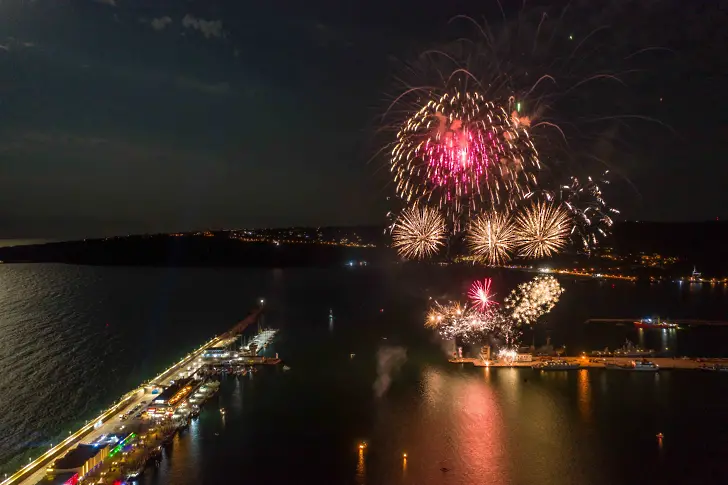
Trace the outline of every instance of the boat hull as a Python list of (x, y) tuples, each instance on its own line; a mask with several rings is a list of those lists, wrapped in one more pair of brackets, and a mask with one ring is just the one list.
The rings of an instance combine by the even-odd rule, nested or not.
[(655, 372), (659, 371), (659, 367), (655, 366), (656, 367), (637, 367), (621, 365), (611, 364), (607, 364), (604, 369), (611, 370), (629, 371), (636, 372)]
[(581, 368), (581, 365), (577, 364), (572, 365), (554, 366), (533, 366), (533, 369), (543, 371), (562, 371), (577, 370)]
[(673, 329), (677, 327), (676, 325), (660, 324), (652, 324), (636, 322), (634, 324), (636, 328), (645, 329)]

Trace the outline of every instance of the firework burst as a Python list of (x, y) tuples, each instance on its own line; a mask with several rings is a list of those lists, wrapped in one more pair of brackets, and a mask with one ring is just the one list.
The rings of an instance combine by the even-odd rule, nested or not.
[(477, 311), (474, 307), (470, 307), (466, 304), (462, 304), (458, 302), (450, 302), (444, 305), (435, 302), (428, 314), (426, 322), (426, 326), (437, 329), (438, 333), (445, 339), (450, 339), (459, 338), (465, 341), (475, 341), (483, 337), (491, 328), (491, 321), (488, 314)]
[(444, 219), (438, 211), (433, 208), (413, 206), (403, 212), (394, 224), (392, 229), (393, 245), (401, 256), (408, 259), (421, 259), (435, 254), (444, 244), (446, 236)]
[[(436, 204), (444, 214), (453, 233), (459, 232), (473, 215), (490, 210), (514, 210), (528, 196), (541, 190), (541, 186), (554, 187), (549, 179), (560, 180), (572, 172), (578, 157), (594, 160), (593, 141), (598, 133), (615, 129), (615, 120), (626, 127), (633, 122), (656, 121), (645, 116), (615, 113), (615, 106), (626, 106), (623, 76), (639, 71), (639, 66), (626, 66), (633, 62), (643, 63), (642, 57), (655, 49), (628, 51), (633, 45), (618, 40), (625, 34), (603, 25), (624, 25), (614, 19), (596, 22), (591, 30), (584, 22), (584, 12), (570, 4), (568, 8), (524, 8), (515, 16), (496, 25), (483, 24), (466, 16), (453, 18), (454, 42), (435, 45), (405, 65), (397, 79), (398, 86), (383, 114), (381, 132), (388, 136), (379, 153), (384, 153), (395, 183), (396, 195), (408, 203)], [(574, 218), (574, 237), (591, 246), (612, 220), (598, 215), (593, 205), (588, 210), (564, 192), (564, 208)], [(551, 253), (556, 249), (553, 244), (536, 243), (526, 254)], [(599, 193), (584, 186), (578, 198)], [(569, 113), (569, 119), (564, 119), (562, 113)]]
[(524, 325), (532, 325), (543, 315), (549, 312), (555, 306), (564, 290), (555, 278), (551, 276), (537, 276), (531, 281), (521, 284), (515, 289), (511, 293), (505, 300), (504, 305), (509, 314), (510, 318), (516, 323)]
[(491, 307), (499, 304), (494, 299), (494, 294), (490, 292), (492, 281), (489, 277), (482, 280), (477, 280), (473, 282), (468, 293), (468, 296), (476, 309), (482, 312), (486, 312)]
[(536, 202), (527, 207), (515, 217), (517, 246), (519, 246), (519, 255), (528, 258), (540, 258), (549, 256), (562, 250), (566, 245), (571, 228), (568, 213), (555, 204), (544, 202)]
[[(619, 214), (618, 210), (608, 206), (602, 194), (599, 184), (589, 176), (584, 184), (577, 177), (571, 177), (570, 184), (562, 186), (559, 191), (558, 198), (571, 217), (572, 223), (571, 236), (575, 243), (579, 244), (586, 253), (592, 252), (599, 245), (599, 239), (607, 236), (613, 224), (610, 214)], [(607, 171), (602, 176), (601, 183), (608, 184)]]
[(505, 263), (511, 259), (511, 254), (515, 248), (516, 236), (515, 227), (512, 223), (511, 216), (506, 212), (488, 211), (475, 219), (471, 225), (467, 238), (471, 253), (490, 265), (497, 265)]
[(538, 154), (525, 125), (511, 115), (506, 106), (487, 99), (480, 92), (467, 90), (454, 81), (456, 87), (446, 86), (441, 94), (430, 93), (416, 112), (401, 124), (390, 159), (398, 196), (408, 202), (424, 200), (437, 202), (441, 209), (445, 210), (457, 226), (461, 217), (469, 214), (486, 204), (486, 207), (510, 203), (525, 196), (536, 183), (535, 173), (541, 166)]

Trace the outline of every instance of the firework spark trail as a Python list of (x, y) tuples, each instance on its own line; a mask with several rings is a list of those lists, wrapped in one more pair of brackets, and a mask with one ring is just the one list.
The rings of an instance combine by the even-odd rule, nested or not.
[(528, 124), (509, 114), (506, 108), (486, 99), (478, 92), (465, 90), (460, 86), (446, 86), (444, 94), (431, 96), (415, 113), (401, 124), (390, 159), (391, 167), (396, 184), (397, 195), (408, 202), (434, 199), (456, 224), (463, 213), (469, 214), (484, 206), (508, 205), (530, 193), (536, 184), (535, 172), (542, 167), (538, 154), (527, 130)]
[(394, 224), (392, 229), (393, 245), (402, 257), (409, 259), (421, 259), (433, 255), (444, 245), (445, 237), (445, 221), (441, 214), (435, 209), (424, 207), (413, 206), (403, 212)]
[(540, 258), (550, 256), (560, 251), (566, 246), (571, 227), (568, 213), (555, 204), (544, 202), (538, 202), (532, 204), (521, 212), (517, 213), (515, 218), (516, 228), (516, 238), (520, 256), (531, 258)]
[(504, 305), (513, 321), (519, 324), (526, 325), (532, 325), (543, 315), (549, 312), (555, 306), (564, 290), (555, 278), (551, 276), (537, 276), (531, 281), (521, 284), (515, 289), (511, 293), (505, 300)]
[[(587, 183), (582, 183), (577, 177), (571, 177), (570, 184), (561, 186), (558, 194), (558, 199), (566, 209), (571, 217), (573, 223), (571, 233), (572, 238), (581, 245), (583, 250), (589, 254), (598, 246), (600, 237), (606, 237), (613, 224), (610, 214), (619, 214), (618, 210), (608, 206), (602, 194), (599, 184), (590, 177), (587, 178)], [(607, 171), (602, 176), (602, 183), (608, 184)], [(554, 194), (550, 194), (552, 198), (557, 198)]]
[(499, 304), (494, 299), (494, 294), (490, 292), (492, 281), (490, 278), (486, 278), (481, 281), (479, 280), (474, 281), (469, 290), (468, 295), (475, 308), (479, 311), (486, 312), (491, 306), (495, 306)]
[(471, 253), (490, 265), (497, 265), (502, 264), (510, 260), (515, 247), (516, 237), (515, 227), (512, 223), (511, 216), (506, 212), (489, 211), (477, 217), (472, 223), (467, 238)]
[(425, 326), (436, 329), (441, 336), (446, 339), (460, 338), (470, 343), (481, 339), (498, 324), (497, 313), (489, 311), (482, 312), (473, 307), (457, 302), (449, 302), (445, 305), (435, 302), (428, 315)]

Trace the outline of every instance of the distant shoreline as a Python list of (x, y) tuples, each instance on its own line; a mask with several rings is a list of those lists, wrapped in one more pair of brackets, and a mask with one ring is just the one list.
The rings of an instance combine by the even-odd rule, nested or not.
[(55, 239), (31, 238), (8, 238), (6, 239), (0, 239), (0, 248), (21, 246), (38, 245), (44, 244), (51, 243), (61, 242), (61, 240)]

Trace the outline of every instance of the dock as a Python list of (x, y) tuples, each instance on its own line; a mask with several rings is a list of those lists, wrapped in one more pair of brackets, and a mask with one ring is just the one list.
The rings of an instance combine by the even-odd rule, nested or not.
[[(227, 332), (220, 336), (216, 336), (188, 354), (160, 374), (125, 394), (110, 407), (88, 422), (81, 428), (14, 473), (3, 480), (0, 485), (35, 485), (46, 477), (46, 470), (56, 459), (60, 458), (80, 444), (91, 444), (103, 436), (111, 434), (125, 425), (120, 414), (127, 409), (141, 409), (154, 399), (154, 389), (168, 386), (177, 379), (192, 375), (204, 365), (202, 355), (207, 349), (222, 345), (228, 345), (236, 340), (238, 335), (250, 325), (258, 321), (258, 317), (263, 313), (263, 307), (259, 306)], [(267, 346), (270, 340), (260, 340)]]

